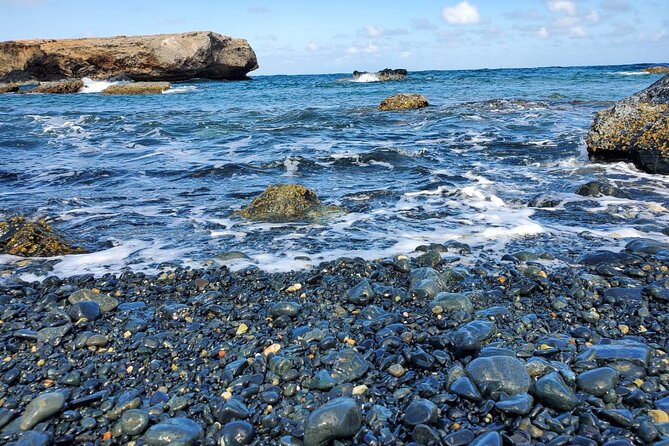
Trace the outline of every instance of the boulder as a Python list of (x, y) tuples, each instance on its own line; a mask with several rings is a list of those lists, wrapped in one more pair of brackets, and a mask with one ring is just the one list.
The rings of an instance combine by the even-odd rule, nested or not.
[(198, 78), (235, 80), (245, 79), (248, 72), (258, 68), (256, 55), (246, 40), (228, 37), (212, 32), (190, 32), (186, 33), (143, 36), (73, 39), (42, 39), (0, 42), (0, 82), (9, 82), (33, 80), (46, 81), (88, 77), (95, 79), (125, 78), (137, 81), (174, 81)]
[(418, 94), (396, 94), (383, 100), (379, 106), (379, 110), (383, 111), (394, 110), (416, 109), (426, 107), (429, 105), (426, 97)]
[(19, 93), (32, 94), (32, 93), (55, 94), (69, 94), (78, 93), (84, 86), (83, 80), (78, 79), (68, 79), (64, 80), (58, 81), (43, 82), (32, 88), (18, 91)]
[(172, 85), (168, 82), (135, 82), (131, 83), (127, 83), (111, 85), (101, 92), (106, 95), (134, 95), (155, 94), (159, 94), (169, 89)]
[(374, 73), (370, 72), (362, 71), (354, 71), (352, 76), (354, 80), (356, 80), (365, 75), (370, 75), (376, 77), (380, 81), (391, 81), (402, 80), (406, 79), (408, 73), (406, 69), (392, 69), (386, 68), (382, 70)]
[(239, 215), (246, 219), (258, 221), (284, 222), (304, 220), (318, 218), (328, 212), (334, 212), (337, 208), (322, 205), (318, 197), (314, 191), (303, 186), (294, 184), (282, 184), (278, 185), (271, 185), (248, 205), (239, 211)]
[(17, 216), (0, 223), (0, 253), (28, 257), (46, 257), (86, 252), (81, 248), (73, 246), (67, 242), (58, 234), (45, 222), (41, 220), (33, 222), (21, 216)]
[(652, 66), (654, 67), (649, 67), (644, 70), (646, 72), (656, 74), (665, 74), (669, 73), (669, 66)]
[(645, 89), (617, 103), (611, 108), (598, 112), (586, 138), (587, 149), (591, 160), (604, 161), (632, 161), (639, 169), (649, 173), (669, 174), (669, 74)]

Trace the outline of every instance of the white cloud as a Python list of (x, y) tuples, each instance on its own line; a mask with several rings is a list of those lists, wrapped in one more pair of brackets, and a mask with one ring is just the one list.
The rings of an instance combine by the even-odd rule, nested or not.
[(378, 26), (373, 26), (369, 25), (365, 27), (365, 31), (368, 36), (371, 37), (378, 37), (382, 35), (384, 30), (382, 27)]
[(576, 5), (574, 1), (568, 0), (547, 0), (547, 4), (548, 8), (551, 12), (561, 12), (572, 16), (576, 15)]
[(586, 16), (586, 20), (593, 24), (595, 24), (599, 23), (600, 19), (599, 13), (595, 10), (593, 10)]
[(546, 27), (542, 27), (537, 31), (537, 35), (541, 38), (544, 39), (548, 37), (549, 33)]
[(479, 13), (477, 7), (472, 5), (468, 1), (464, 1), (452, 7), (445, 7), (442, 12), (442, 16), (447, 23), (451, 25), (470, 25), (479, 23), (480, 19)]
[(374, 38), (395, 36), (408, 34), (408, 30), (404, 28), (389, 29), (381, 26), (368, 25), (358, 31), (358, 35), (365, 37)]
[(373, 54), (379, 52), (379, 46), (375, 45), (370, 42), (360, 45), (352, 46), (346, 49), (346, 53), (351, 55), (358, 54)]
[(318, 51), (319, 48), (317, 44), (313, 42), (311, 42), (306, 46), (306, 50), (310, 52), (314, 52)]
[(588, 35), (587, 34), (584, 29), (580, 26), (576, 26), (571, 28), (570, 27), (569, 33), (571, 36), (576, 37), (585, 37)]

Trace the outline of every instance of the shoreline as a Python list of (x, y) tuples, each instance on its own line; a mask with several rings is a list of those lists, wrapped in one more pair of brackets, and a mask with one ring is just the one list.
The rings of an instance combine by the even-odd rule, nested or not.
[(440, 444), (524, 442), (595, 444), (621, 438), (645, 444), (668, 436), (669, 355), (665, 354), (669, 269), (669, 245), (636, 238), (621, 253), (585, 252), (580, 265), (548, 265), (527, 251), (463, 267), (452, 259), (471, 250), (466, 244), (433, 245), (418, 257), (375, 261), (343, 258), (305, 271), (269, 274), (252, 267), (234, 273), (223, 267), (197, 270), (179, 269), (154, 276), (139, 273), (47, 279), (41, 282), (0, 284), (2, 361), (0, 365), (0, 441), (11, 443), (20, 431), (55, 442), (165, 444), (163, 434), (184, 444), (326, 444), (336, 439), (344, 444)]

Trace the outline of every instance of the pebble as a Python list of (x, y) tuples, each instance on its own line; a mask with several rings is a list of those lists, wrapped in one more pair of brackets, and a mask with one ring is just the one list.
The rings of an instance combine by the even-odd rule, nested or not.
[(466, 370), (467, 374), (481, 391), (484, 396), (489, 396), (493, 394), (502, 392), (511, 395), (523, 393), (527, 393), (531, 383), (530, 377), (523, 363), (518, 359), (507, 356), (489, 356), (475, 359), (467, 365)]
[(31, 429), (38, 424), (43, 421), (50, 418), (61, 411), (65, 405), (66, 399), (62, 393), (54, 392), (50, 393), (43, 393), (34, 398), (27, 406), (21, 417), (19, 425), (20, 429), (26, 431)]
[(221, 432), (220, 446), (242, 446), (251, 444), (254, 438), (255, 433), (252, 425), (245, 421), (234, 421), (226, 424), (223, 428)]
[(454, 293), (442, 292), (437, 294), (434, 300), (430, 304), (431, 310), (435, 313), (443, 311), (450, 312), (463, 311), (467, 313), (474, 313), (474, 306), (471, 300), (467, 295), (459, 293)]
[(142, 438), (143, 442), (149, 446), (167, 446), (172, 445), (189, 446), (199, 444), (199, 441), (203, 435), (203, 429), (195, 422), (187, 418), (172, 418), (161, 422), (149, 428)]
[(522, 393), (524, 394), (518, 394), (509, 398), (499, 401), (495, 403), (495, 408), (501, 412), (518, 415), (524, 415), (529, 413), (533, 407), (534, 401), (531, 395)]
[(94, 292), (88, 289), (82, 289), (72, 293), (68, 298), (68, 302), (73, 305), (82, 302), (87, 302), (91, 301), (97, 303), (103, 315), (104, 314), (113, 311), (119, 306), (119, 301), (115, 298), (108, 295)]
[(414, 425), (424, 424), (428, 425), (436, 421), (439, 415), (439, 411), (437, 406), (429, 400), (423, 398), (412, 401), (406, 409), (405, 412), (404, 422), (409, 425), (416, 426)]
[(600, 397), (604, 395), (615, 387), (617, 383), (619, 374), (613, 367), (602, 367), (583, 372), (577, 376), (577, 381), (578, 387), (582, 390), (593, 395)]
[(48, 446), (52, 444), (53, 438), (52, 434), (45, 432), (30, 430), (22, 433), (19, 439), (13, 446)]
[(101, 316), (101, 311), (100, 307), (97, 302), (91, 301), (82, 301), (74, 304), (70, 306), (68, 310), (68, 314), (73, 321), (78, 321), (82, 319), (90, 321), (94, 321), (98, 320)]
[(149, 415), (147, 411), (142, 409), (131, 409), (126, 411), (125, 411), (121, 417), (120, 425), (123, 432), (128, 435), (135, 436), (142, 434), (147, 428), (149, 424)]
[(374, 291), (368, 279), (363, 279), (360, 283), (348, 290), (348, 302), (358, 305), (363, 305), (371, 302), (374, 297)]
[(541, 378), (535, 383), (534, 392), (539, 401), (556, 410), (567, 411), (573, 410), (579, 404), (579, 400), (557, 372), (552, 372)]
[(323, 446), (329, 444), (333, 440), (349, 438), (355, 434), (360, 428), (362, 424), (362, 414), (360, 408), (352, 398), (341, 397), (330, 401), (311, 413), (305, 425), (304, 446)]

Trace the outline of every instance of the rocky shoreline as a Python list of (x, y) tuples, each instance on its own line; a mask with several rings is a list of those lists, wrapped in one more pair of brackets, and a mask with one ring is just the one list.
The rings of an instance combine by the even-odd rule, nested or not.
[(0, 443), (22, 445), (76, 444), (195, 445), (291, 445), (364, 444), (368, 445), (563, 444), (591, 445), (664, 444), (669, 438), (669, 358), (668, 350), (669, 244), (646, 239), (632, 239), (622, 252), (596, 251), (577, 257), (565, 252), (564, 263), (546, 262), (542, 252), (512, 252), (495, 261), (480, 260), (465, 268), (460, 258), (480, 259), (478, 250), (457, 242), (420, 247), (420, 255), (369, 262), (344, 258), (307, 271), (270, 274), (254, 268), (233, 272), (223, 266), (200, 270), (178, 269), (153, 276), (129, 272), (99, 277), (88, 275), (30, 283), (14, 280), (0, 285)]

